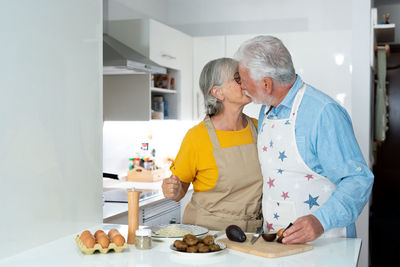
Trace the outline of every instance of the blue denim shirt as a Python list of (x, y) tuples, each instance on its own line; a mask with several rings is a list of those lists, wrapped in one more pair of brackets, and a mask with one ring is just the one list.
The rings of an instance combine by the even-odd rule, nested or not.
[[(296, 142), (300, 154), (307, 166), (315, 172), (327, 178), (333, 183), (337, 185), (337, 189), (333, 192), (331, 196), (319, 209), (312, 213), (321, 223), (325, 231), (334, 228), (347, 227), (347, 237), (356, 237), (355, 222), (369, 198), (373, 184), (374, 176), (366, 164), (354, 134), (351, 120), (345, 109), (324, 93), (306, 84), (306, 90), (299, 108), (295, 128)], [(284, 99), (277, 107), (273, 107), (268, 115), (268, 119), (282, 119), (289, 118), (290, 113), (296, 94), (303, 84), (302, 80), (298, 75), (296, 81)], [(267, 111), (266, 106), (262, 106), (259, 118), (259, 129)]]

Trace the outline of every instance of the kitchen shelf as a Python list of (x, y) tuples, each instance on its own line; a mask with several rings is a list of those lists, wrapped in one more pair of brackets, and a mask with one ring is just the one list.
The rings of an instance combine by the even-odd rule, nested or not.
[(374, 29), (386, 29), (395, 28), (395, 24), (376, 24), (375, 26), (374, 24)]
[(395, 38), (395, 24), (378, 24), (374, 25), (376, 40), (378, 43), (382, 43), (393, 42)]
[(174, 89), (168, 89), (153, 87), (151, 87), (151, 92), (163, 93), (170, 94), (176, 94), (176, 90)]

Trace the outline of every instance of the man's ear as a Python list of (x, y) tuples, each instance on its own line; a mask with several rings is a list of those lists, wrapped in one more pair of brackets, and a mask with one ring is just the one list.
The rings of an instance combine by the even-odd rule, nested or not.
[(272, 92), (272, 88), (273, 82), (271, 78), (265, 77), (264, 77), (262, 81), (264, 85), (264, 88), (268, 95), (270, 95)]
[(223, 93), (220, 87), (214, 86), (213, 86), (210, 91), (212, 95), (216, 98), (221, 101), (223, 101), (224, 97)]

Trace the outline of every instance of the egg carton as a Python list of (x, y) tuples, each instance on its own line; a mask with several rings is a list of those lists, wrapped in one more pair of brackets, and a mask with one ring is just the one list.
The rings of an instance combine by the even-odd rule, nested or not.
[(128, 248), (128, 247), (127, 243), (123, 243), (125, 244), (121, 246), (118, 246), (114, 243), (110, 243), (108, 247), (107, 248), (103, 248), (100, 244), (96, 243), (93, 248), (89, 248), (84, 245), (81, 240), (78, 234), (75, 239), (76, 242), (79, 248), (82, 252), (82, 253), (87, 254), (87, 255), (92, 254), (97, 251), (98, 251), (103, 254), (107, 253), (111, 250), (113, 250), (118, 253), (122, 252), (124, 249)]

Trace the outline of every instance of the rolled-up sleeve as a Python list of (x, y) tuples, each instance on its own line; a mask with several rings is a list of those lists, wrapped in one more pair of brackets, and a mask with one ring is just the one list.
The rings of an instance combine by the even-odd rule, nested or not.
[(366, 164), (355, 137), (350, 117), (342, 107), (335, 103), (329, 103), (323, 108), (321, 113), (313, 128), (311, 137), (314, 148), (314, 152), (319, 161), (322, 172), (321, 174), (328, 178), (331, 182), (337, 185), (337, 187), (328, 200), (317, 210), (312, 214), (319, 220), (326, 231), (332, 228), (346, 227), (355, 222), (368, 200), (371, 192), (374, 176)]

